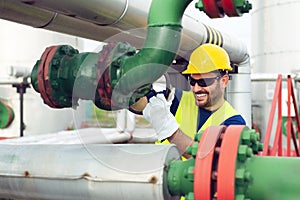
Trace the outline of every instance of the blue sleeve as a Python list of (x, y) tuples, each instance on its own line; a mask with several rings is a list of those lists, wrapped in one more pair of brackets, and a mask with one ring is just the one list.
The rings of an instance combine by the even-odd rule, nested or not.
[[(181, 90), (177, 88), (175, 88), (174, 100), (173, 98), (172, 103), (170, 108), (170, 112), (175, 116), (177, 110), (179, 105), (180, 100), (182, 96), (182, 90)], [(147, 94), (147, 97), (146, 95), (148, 102), (149, 100), (149, 99), (157, 94), (161, 93), (165, 95), (166, 91), (167, 90), (162, 90), (164, 91), (159, 91), (155, 93), (156, 92), (151, 91), (151, 92)]]
[(180, 99), (181, 101), (182, 94), (182, 90), (181, 90), (177, 88), (175, 88), (175, 91), (174, 98), (171, 105), (170, 110), (171, 113), (175, 116), (177, 110), (179, 105)]
[(240, 115), (235, 115), (225, 120), (222, 124), (227, 126), (232, 125), (246, 125), (246, 123), (242, 116)]
[(151, 91), (146, 95), (148, 102), (149, 100), (149, 99), (157, 94), (160, 94), (161, 93), (165, 95), (166, 94), (166, 90), (161, 90), (163, 91), (154, 92), (156, 91)]

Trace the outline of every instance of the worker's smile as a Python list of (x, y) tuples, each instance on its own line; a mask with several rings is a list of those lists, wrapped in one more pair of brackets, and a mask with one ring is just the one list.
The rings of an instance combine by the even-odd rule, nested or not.
[(195, 95), (196, 99), (198, 102), (206, 100), (208, 95), (208, 92), (204, 91), (198, 91), (194, 93), (196, 94)]
[(204, 93), (200, 93), (202, 94), (196, 94), (197, 99), (198, 98), (204, 97), (208, 94)]

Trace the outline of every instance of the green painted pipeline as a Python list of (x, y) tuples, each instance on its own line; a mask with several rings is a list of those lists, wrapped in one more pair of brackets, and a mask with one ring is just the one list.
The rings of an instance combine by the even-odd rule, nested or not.
[(138, 88), (148, 87), (166, 72), (168, 68), (173, 61), (179, 47), (181, 36), (181, 28), (182, 30), (181, 22), (184, 11), (191, 1), (192, 0), (163, 0), (165, 1), (157, 0), (153, 0), (151, 6), (148, 17), (148, 31), (146, 40), (141, 50), (137, 54), (132, 57), (124, 58), (121, 63), (120, 70), (121, 70), (119, 74), (111, 74), (111, 80), (117, 84), (111, 86), (113, 87), (115, 96), (113, 96), (114, 100), (118, 101), (120, 95), (128, 95), (129, 92), (138, 91), (134, 94), (135, 99), (146, 95), (147, 90), (137, 91)]
[(9, 127), (12, 122), (14, 119), (14, 113), (12, 108), (1, 101), (0, 102), (0, 129), (3, 129)]
[(246, 169), (250, 174), (251, 179), (248, 188), (247, 192), (245, 196), (252, 199), (277, 200), (292, 200), (299, 199), (300, 192), (300, 175), (299, 171), (300, 167), (300, 161), (298, 157), (265, 157), (255, 156), (247, 161), (246, 165)]

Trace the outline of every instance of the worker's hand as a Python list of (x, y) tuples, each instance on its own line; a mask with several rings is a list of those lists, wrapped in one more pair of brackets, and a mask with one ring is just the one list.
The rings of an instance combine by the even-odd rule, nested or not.
[(179, 126), (175, 118), (170, 111), (170, 109), (171, 103), (166, 101), (166, 100), (163, 94), (156, 94), (158, 95), (151, 98), (150, 97), (149, 103), (148, 103), (143, 111), (143, 115), (146, 120), (151, 123), (152, 126), (155, 130), (158, 135), (158, 140), (162, 140), (167, 138), (171, 136), (179, 127)]

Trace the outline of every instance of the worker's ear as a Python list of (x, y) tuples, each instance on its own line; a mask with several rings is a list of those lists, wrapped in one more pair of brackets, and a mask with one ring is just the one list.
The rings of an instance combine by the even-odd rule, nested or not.
[(229, 79), (229, 75), (227, 74), (225, 74), (225, 75), (221, 77), (220, 82), (221, 86), (224, 88), (226, 88), (228, 84)]

